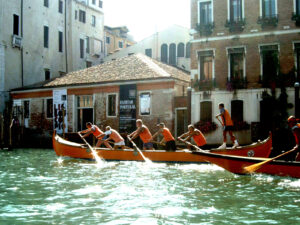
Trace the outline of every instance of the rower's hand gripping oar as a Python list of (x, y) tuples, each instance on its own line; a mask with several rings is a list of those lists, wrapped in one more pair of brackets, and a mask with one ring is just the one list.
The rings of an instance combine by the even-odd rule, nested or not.
[(264, 161), (259, 163), (254, 164), (250, 166), (244, 167), (244, 171), (248, 173), (252, 173), (256, 171), (265, 165), (281, 157), (289, 154), (299, 149), (297, 148), (299, 147), (297, 147), (293, 148), (293, 149), (279, 155), (275, 157)]
[(178, 140), (186, 144), (187, 145), (194, 147), (196, 150), (204, 152), (204, 150), (203, 150), (197, 146), (192, 144), (193, 143), (191, 143), (180, 138), (178, 138)]

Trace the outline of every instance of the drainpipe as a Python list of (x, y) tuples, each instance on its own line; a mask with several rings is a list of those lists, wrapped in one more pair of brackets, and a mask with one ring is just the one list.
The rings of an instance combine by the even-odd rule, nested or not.
[(67, 0), (65, 0), (65, 13), (64, 11), (65, 17), (65, 30), (64, 28), (65, 32), (64, 31), (65, 39), (65, 57), (66, 63), (65, 61), (66, 67), (66, 73), (68, 73), (68, 54), (67, 50), (68, 52), (67, 48), (68, 50), (67, 43)]
[[(23, 88), (24, 84), (24, 61), (23, 48), (22, 46), (20, 50), (21, 52), (21, 85)], [(23, 0), (21, 0), (21, 33), (22, 43), (23, 41), (23, 6), (24, 8)]]

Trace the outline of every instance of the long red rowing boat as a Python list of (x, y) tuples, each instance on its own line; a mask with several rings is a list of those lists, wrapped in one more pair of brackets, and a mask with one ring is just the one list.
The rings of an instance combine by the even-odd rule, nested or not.
[[(148, 150), (143, 152), (144, 156), (154, 162), (182, 163), (203, 163), (207, 162), (202, 156), (193, 154), (190, 150), (178, 150), (174, 152), (170, 152), (162, 150)], [(86, 159), (94, 159), (94, 157), (87, 145), (72, 142), (64, 139), (58, 135), (54, 133), (53, 136), (53, 147), (55, 151), (58, 156), (75, 158)], [(240, 147), (233, 149), (227, 148), (229, 149), (219, 150), (216, 149), (209, 151), (219, 154), (248, 156), (255, 157), (267, 157), (270, 155), (272, 148), (272, 136), (261, 142), (255, 143), (251, 145)], [(109, 161), (145, 161), (142, 157), (138, 152), (131, 149), (123, 150), (112, 150), (104, 148), (94, 148), (98, 155), (103, 159)]]
[[(262, 162), (269, 158), (255, 158), (239, 156), (228, 155), (218, 154), (207, 152), (194, 152), (194, 154), (200, 157), (204, 160), (211, 163), (218, 165), (226, 170), (236, 174), (247, 174), (244, 168), (251, 165)], [(273, 175), (280, 176), (287, 176), (295, 178), (300, 178), (300, 162), (296, 161), (291, 162), (280, 160), (275, 160), (267, 164), (266, 164), (256, 171), (254, 173), (260, 173)]]

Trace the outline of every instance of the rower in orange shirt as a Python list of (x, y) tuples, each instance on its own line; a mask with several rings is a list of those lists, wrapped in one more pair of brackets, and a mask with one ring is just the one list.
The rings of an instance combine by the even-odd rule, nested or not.
[(167, 127), (166, 128), (164, 123), (161, 123), (157, 125), (159, 128), (159, 130), (153, 135), (152, 140), (160, 134), (164, 135), (163, 136), (163, 140), (162, 138), (161, 143), (166, 142), (166, 150), (169, 151), (176, 151), (176, 146), (175, 139), (168, 128)]
[[(178, 139), (184, 142), (189, 140), (189, 139), (193, 138), (194, 141), (199, 148), (204, 149), (206, 148), (206, 139), (202, 132), (194, 127), (193, 125), (189, 125), (188, 128), (188, 132), (185, 133), (181, 135)], [(186, 139), (183, 139), (184, 138)]]
[(233, 147), (231, 148), (235, 148), (239, 146), (239, 144), (235, 137), (233, 133), (234, 125), (230, 115), (227, 109), (224, 108), (224, 104), (220, 102), (219, 106), (220, 114), (217, 115), (216, 118), (221, 117), (223, 124), (222, 122), (223, 128), (223, 144), (217, 149), (224, 149), (226, 148), (227, 136), (227, 132), (228, 132), (231, 138), (232, 143), (233, 141)]
[(141, 119), (137, 119), (136, 122), (137, 130), (135, 131), (129, 135), (129, 138), (134, 139), (138, 137), (139, 136), (143, 142), (143, 149), (146, 150), (152, 150), (153, 148), (153, 143), (151, 142), (152, 138), (152, 136), (147, 126), (144, 125)]
[(300, 143), (300, 125), (297, 121), (297, 120), (294, 116), (290, 116), (288, 119), (288, 124), (291, 129), (292, 129), (293, 135), (294, 135), (296, 144), (294, 148), (295, 150), (296, 148), (299, 149), (295, 151), (298, 151), (295, 161), (300, 161), (299, 145)]
[(105, 144), (109, 144), (108, 143), (104, 143), (105, 138), (104, 135), (103, 136), (103, 138), (97, 138), (101, 135), (104, 134), (104, 132), (97, 126), (92, 124), (91, 122), (87, 122), (86, 125), (87, 129), (79, 132), (81, 134), (86, 134), (82, 137), (84, 138), (87, 137), (91, 134), (93, 134), (98, 140), (96, 146), (96, 147), (100, 147), (103, 143), (107, 146), (105, 147), (109, 147)]
[(104, 144), (110, 148), (111, 150), (113, 149), (109, 143), (108, 142), (109, 140), (113, 140), (115, 142), (114, 145), (114, 149), (118, 149), (116, 148), (121, 147), (123, 149), (125, 149), (125, 142), (123, 138), (119, 133), (119, 132), (113, 129), (109, 126), (107, 126), (105, 132), (99, 136), (97, 137), (100, 138), (105, 136), (109, 136), (108, 138), (104, 140)]

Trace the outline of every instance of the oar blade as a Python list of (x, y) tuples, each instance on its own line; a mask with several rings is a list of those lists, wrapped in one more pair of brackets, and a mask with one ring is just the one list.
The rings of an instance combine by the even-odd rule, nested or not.
[(262, 161), (264, 162), (257, 163), (250, 166), (244, 167), (244, 172), (247, 173), (252, 173), (256, 171), (262, 167), (266, 162), (267, 161)]

